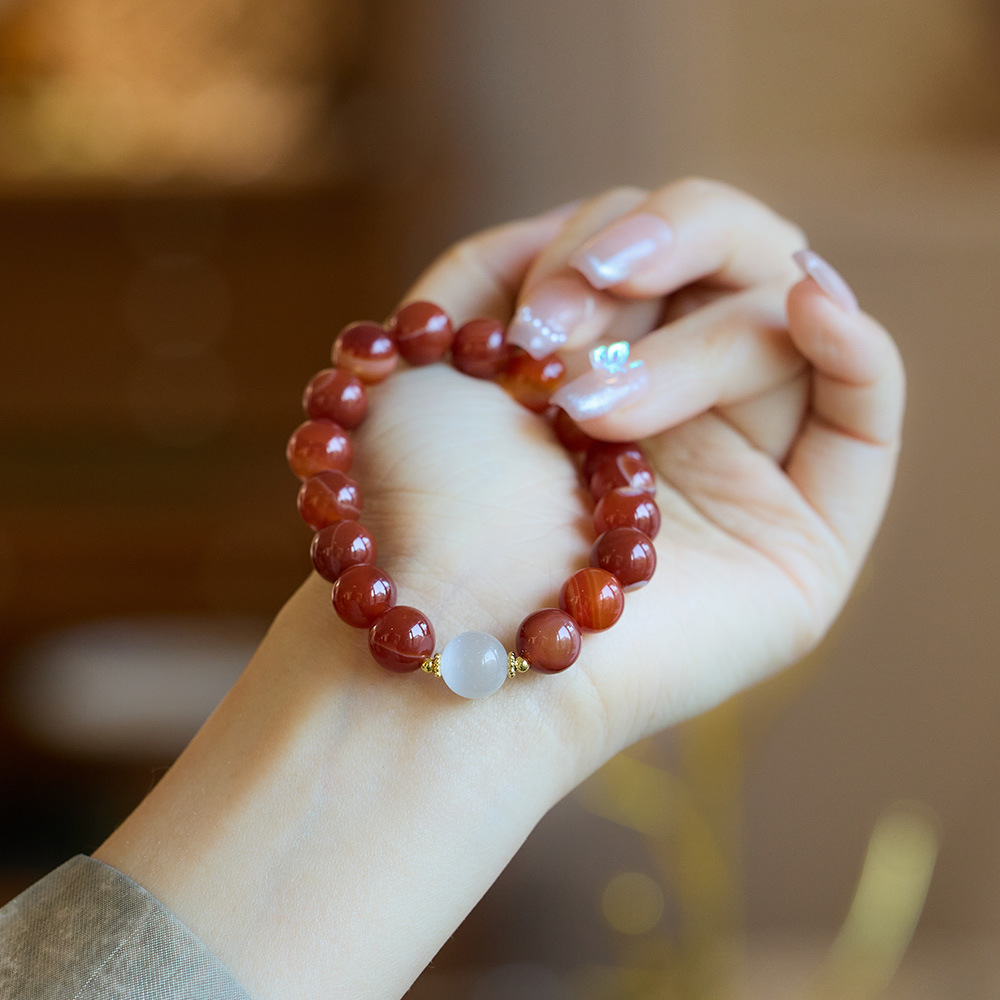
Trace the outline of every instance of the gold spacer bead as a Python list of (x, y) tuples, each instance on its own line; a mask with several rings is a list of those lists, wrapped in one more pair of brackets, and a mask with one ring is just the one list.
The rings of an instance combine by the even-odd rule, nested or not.
[(441, 654), (436, 652), (433, 656), (426, 659), (420, 664), (420, 669), (426, 673), (439, 677), (441, 676), (440, 666), (441, 660)]
[(529, 665), (527, 661), (512, 651), (508, 653), (508, 677), (513, 678), (516, 674), (525, 672), (529, 669)]

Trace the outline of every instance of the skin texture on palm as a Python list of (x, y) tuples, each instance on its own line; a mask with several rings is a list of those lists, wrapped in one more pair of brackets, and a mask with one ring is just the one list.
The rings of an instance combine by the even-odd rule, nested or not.
[[(649, 370), (651, 391), (631, 405), (587, 423), (587, 432), (613, 441), (645, 436), (644, 450), (658, 472), (659, 568), (649, 586), (628, 595), (623, 617), (610, 631), (587, 636), (578, 664), (558, 676), (522, 675), (488, 699), (467, 703), (422, 674), (399, 677), (378, 669), (368, 655), (365, 633), (343, 625), (330, 607), (329, 585), (313, 575), (288, 602), (243, 677), (169, 773), (97, 854), (153, 892), (215, 950), (257, 997), (399, 997), (488, 887), (546, 810), (610, 756), (643, 736), (705, 709), (801, 656), (821, 637), (848, 595), (883, 513), (893, 475), (902, 409), (902, 370), (892, 341), (872, 319), (833, 304), (812, 280), (798, 282), (787, 258), (798, 231), (735, 191), (699, 181), (670, 186), (652, 195), (619, 192), (464, 240), (434, 264), (405, 298), (438, 301), (459, 324), (478, 314), (508, 319), (549, 265), (557, 270), (582, 241), (638, 205), (682, 214), (689, 232), (705, 216), (698, 266), (667, 267), (601, 294), (609, 330), (618, 310)], [(587, 560), (591, 513), (572, 464), (547, 425), (495, 386), (435, 365), (401, 372), (372, 389), (369, 417), (356, 433), (356, 474), (365, 496), (364, 521), (379, 543), (379, 562), (398, 584), (400, 603), (412, 603), (431, 616), (440, 646), (466, 628), (491, 632), (510, 648), (519, 621), (537, 608), (554, 605), (562, 581)], [(724, 271), (736, 261), (762, 270), (756, 276)], [(713, 289), (707, 297), (674, 286), (680, 280)], [(676, 309), (679, 290), (701, 304)], [(681, 356), (688, 389), (676, 388)], [(584, 358), (589, 340), (567, 348)]]

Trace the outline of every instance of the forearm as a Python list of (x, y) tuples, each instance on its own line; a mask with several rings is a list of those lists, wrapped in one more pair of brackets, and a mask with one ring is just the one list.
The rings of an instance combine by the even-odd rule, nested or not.
[[(328, 609), (324, 586), (313, 580), (288, 604), (243, 677), (167, 775), (95, 856), (125, 872), (153, 893), (207, 943), (256, 997), (399, 997), (494, 880), (540, 818), (573, 783), (556, 738), (530, 698), (494, 698), (473, 704), (450, 696), (424, 676), (396, 677), (383, 672), (368, 659), (363, 633), (346, 629)], [(339, 637), (331, 656), (331, 633)]]

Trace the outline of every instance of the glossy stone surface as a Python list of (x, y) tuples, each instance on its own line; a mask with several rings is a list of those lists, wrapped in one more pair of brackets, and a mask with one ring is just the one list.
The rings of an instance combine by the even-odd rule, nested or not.
[(603, 569), (615, 576), (626, 591), (640, 588), (650, 580), (656, 568), (656, 552), (649, 538), (635, 528), (621, 527), (613, 528), (599, 536), (595, 542), (590, 555), (591, 566)]
[(377, 383), (391, 375), (398, 363), (399, 355), (395, 342), (382, 326), (371, 322), (358, 322), (347, 325), (340, 333), (333, 344), (332, 359), (334, 365), (351, 373), (367, 384)]
[(451, 345), (454, 333), (449, 316), (440, 306), (429, 302), (415, 301), (402, 306), (393, 317), (386, 329), (396, 343), (399, 353), (408, 364), (416, 366), (430, 364), (440, 359)]
[(553, 420), (553, 428), (557, 438), (562, 446), (569, 452), (585, 451), (595, 443), (594, 439), (587, 435), (571, 417), (562, 408), (557, 408)]
[(318, 473), (303, 482), (298, 494), (297, 503), (300, 515), (314, 530), (318, 530), (336, 521), (347, 519), (356, 520), (361, 516), (362, 500), (359, 486), (354, 480), (338, 469)]
[(548, 608), (531, 614), (521, 622), (516, 639), (516, 652), (528, 662), (533, 669), (546, 673), (556, 673), (566, 669), (577, 660), (581, 646), (581, 632), (575, 620), (566, 612), (556, 608)]
[(457, 332), (451, 347), (454, 367), (466, 374), (478, 378), (495, 379), (506, 365), (511, 351), (506, 342), (506, 329), (500, 321), (490, 318), (476, 318), (466, 322)]
[(623, 453), (613, 456), (609, 456), (598, 463), (589, 481), (589, 489), (595, 500), (599, 500), (612, 490), (623, 487), (637, 488), (655, 496), (656, 486), (655, 473), (645, 459), (628, 453)]
[(369, 628), (396, 603), (396, 588), (394, 583), (384, 571), (372, 565), (361, 564), (345, 568), (338, 577), (332, 591), (332, 603), (337, 613), (347, 624), (360, 628)]
[(599, 465), (608, 457), (628, 454), (640, 459), (645, 459), (643, 452), (637, 444), (629, 442), (596, 442), (587, 449), (582, 468), (582, 475), (585, 482), (588, 486), (591, 478)]
[(374, 539), (364, 526), (353, 520), (340, 520), (323, 527), (314, 537), (311, 545), (310, 554), (313, 565), (319, 575), (330, 582), (335, 582), (347, 568), (357, 565), (373, 565), (376, 559), (377, 551)]
[(552, 355), (536, 360), (520, 349), (516, 349), (498, 377), (498, 381), (514, 399), (533, 412), (542, 413), (548, 408), (551, 395), (562, 384), (565, 374), (565, 366), (558, 356)]
[(596, 503), (593, 518), (596, 531), (599, 535), (615, 527), (634, 527), (650, 539), (654, 539), (658, 533), (661, 523), (660, 511), (653, 497), (644, 489), (632, 487), (619, 487), (608, 492)]
[(623, 612), (625, 599), (622, 587), (617, 578), (604, 569), (590, 567), (580, 570), (567, 580), (560, 593), (560, 608), (572, 616), (581, 629), (588, 631), (600, 631), (609, 628), (617, 622)]
[(397, 606), (384, 613), (372, 626), (369, 633), (369, 649), (374, 659), (386, 669), (395, 672), (408, 672), (418, 669), (422, 661), (433, 654), (435, 642), (434, 630), (428, 618), (417, 609), (409, 606)]
[(356, 376), (342, 369), (328, 368), (317, 373), (307, 385), (303, 395), (303, 408), (310, 419), (330, 419), (349, 431), (361, 423), (367, 411), (367, 393), (363, 384)]
[(292, 472), (302, 480), (324, 471), (335, 470), (347, 472), (351, 465), (353, 450), (348, 436), (338, 424), (328, 420), (311, 420), (303, 423), (293, 433), (286, 448), (286, 457)]
[(488, 696), (500, 688), (508, 676), (508, 657), (503, 645), (494, 637), (484, 633), (470, 631), (458, 635), (447, 644), (441, 652), (440, 668), (442, 680), (455, 693), (466, 698), (473, 699)]

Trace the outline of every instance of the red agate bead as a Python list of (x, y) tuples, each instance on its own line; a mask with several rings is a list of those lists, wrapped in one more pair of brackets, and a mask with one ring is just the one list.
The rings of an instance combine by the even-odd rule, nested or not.
[(361, 490), (355, 480), (338, 470), (331, 470), (316, 474), (305, 481), (300, 488), (297, 499), (298, 509), (305, 522), (317, 530), (336, 521), (346, 519), (357, 520), (360, 516), (362, 504)]
[(594, 439), (587, 435), (571, 417), (562, 408), (557, 408), (553, 420), (553, 428), (557, 438), (564, 448), (569, 452), (585, 451), (595, 443)]
[(429, 302), (415, 301), (400, 307), (387, 326), (387, 331), (395, 342), (400, 355), (410, 364), (416, 366), (430, 364), (440, 359), (451, 345), (454, 334), (450, 318), (440, 306)]
[(433, 654), (435, 642), (434, 630), (428, 618), (417, 609), (409, 606), (396, 606), (378, 618), (371, 627), (369, 634), (369, 649), (374, 659), (386, 669), (395, 672), (408, 672), (418, 669), (423, 661)]
[(600, 534), (617, 527), (632, 527), (637, 529), (650, 539), (655, 539), (661, 524), (661, 517), (659, 509), (652, 496), (644, 489), (633, 487), (620, 487), (607, 492), (597, 503), (594, 511), (593, 518), (596, 531)]
[(567, 580), (560, 593), (560, 608), (572, 616), (581, 629), (589, 631), (600, 631), (611, 627), (621, 617), (625, 601), (623, 589), (617, 578), (604, 569), (590, 567), (580, 570)]
[(562, 383), (565, 373), (565, 365), (557, 355), (552, 355), (539, 359), (534, 358), (526, 352), (518, 349), (508, 361), (498, 377), (500, 384), (515, 400), (534, 412), (541, 413), (547, 409), (552, 395)]
[(363, 525), (353, 520), (340, 520), (323, 527), (314, 537), (311, 545), (310, 554), (313, 565), (319, 575), (330, 582), (335, 582), (347, 568), (357, 565), (373, 565), (376, 558), (376, 547), (373, 537)]
[(346, 429), (353, 429), (361, 423), (367, 411), (367, 394), (363, 383), (354, 375), (342, 369), (328, 368), (317, 373), (307, 385), (303, 395), (303, 407), (308, 417), (315, 419), (330, 419)]
[(510, 349), (506, 342), (506, 333), (504, 325), (494, 318), (476, 318), (466, 322), (457, 332), (451, 347), (454, 367), (465, 374), (475, 377), (489, 379), (495, 379), (506, 365), (510, 354)]
[(302, 424), (293, 432), (286, 449), (286, 457), (289, 465), (295, 475), (304, 480), (323, 471), (336, 470), (345, 472), (350, 468), (353, 452), (350, 440), (340, 425), (328, 420), (310, 420)]
[(332, 358), (334, 365), (356, 375), (363, 383), (375, 383), (383, 380), (392, 374), (397, 365), (399, 355), (395, 342), (382, 326), (371, 322), (357, 322), (350, 324), (341, 331), (333, 345)]
[(644, 453), (637, 444), (629, 442), (607, 442), (597, 441), (587, 449), (582, 468), (582, 475), (585, 482), (588, 486), (593, 475), (599, 465), (610, 456), (631, 455), (639, 459), (645, 459)]
[(581, 646), (581, 633), (576, 621), (564, 610), (549, 608), (531, 614), (522, 621), (517, 634), (515, 647), (517, 654), (527, 661), (533, 669), (546, 673), (556, 673), (566, 669), (577, 660)]
[(337, 613), (347, 624), (361, 628), (369, 628), (396, 603), (396, 586), (386, 573), (374, 565), (360, 564), (345, 568), (338, 577), (332, 591), (332, 603)]
[(642, 532), (630, 527), (611, 528), (598, 537), (591, 550), (590, 559), (591, 566), (603, 569), (615, 576), (625, 590), (637, 589), (647, 583), (654, 573), (656, 565), (656, 553), (651, 541)]
[(628, 453), (622, 453), (614, 456), (608, 456), (598, 463), (589, 481), (589, 489), (595, 500), (599, 500), (612, 490), (623, 487), (638, 488), (654, 496), (656, 489), (655, 474), (645, 458)]

